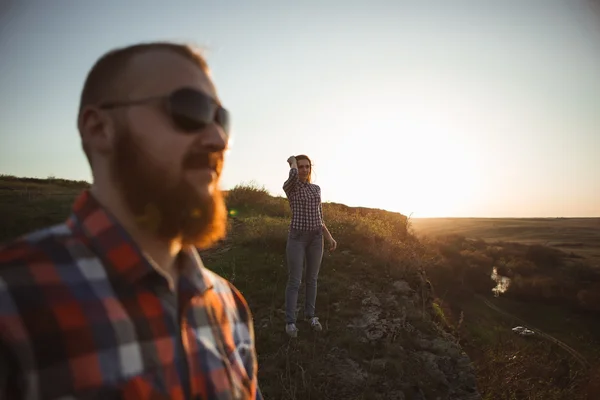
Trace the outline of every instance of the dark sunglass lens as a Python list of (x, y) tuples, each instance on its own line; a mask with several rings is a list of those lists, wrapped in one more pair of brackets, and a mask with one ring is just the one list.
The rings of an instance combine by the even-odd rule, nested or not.
[(230, 135), (230, 117), (228, 111), (226, 110), (222, 107), (218, 107), (215, 117), (215, 122), (220, 125), (223, 129), (226, 135)]
[(175, 124), (181, 129), (188, 132), (198, 130), (204, 128), (208, 123), (212, 122), (212, 118), (214, 114), (215, 106), (214, 101), (209, 97), (195, 89), (185, 88), (174, 92), (169, 98), (169, 105), (171, 116)]
[(187, 116), (187, 115), (173, 113), (172, 117), (174, 122), (178, 128), (182, 131), (191, 133), (205, 128), (207, 124), (203, 122), (197, 120), (196, 118)]

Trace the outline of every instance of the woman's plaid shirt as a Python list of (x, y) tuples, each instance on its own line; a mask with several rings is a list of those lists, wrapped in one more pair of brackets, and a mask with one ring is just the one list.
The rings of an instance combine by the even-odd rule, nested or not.
[(311, 183), (300, 181), (297, 168), (291, 168), (289, 174), (288, 180), (284, 182), (283, 188), (288, 199), (292, 213), (291, 228), (305, 231), (322, 229), (323, 222), (321, 196), (321, 190), (319, 186)]
[(128, 235), (94, 199), (87, 190), (76, 201), (72, 215), (65, 224), (34, 233), (0, 248), (0, 399), (251, 399), (261, 398), (257, 383), (257, 364), (252, 317), (245, 299), (230, 283), (204, 267), (195, 249), (189, 248), (182, 253), (183, 265), (178, 282), (178, 295), (169, 289), (166, 281), (149, 263)]

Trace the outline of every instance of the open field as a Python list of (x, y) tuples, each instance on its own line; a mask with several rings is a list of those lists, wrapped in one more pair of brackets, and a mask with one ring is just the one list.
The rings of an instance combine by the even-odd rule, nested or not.
[(525, 244), (539, 244), (559, 249), (569, 253), (571, 252), (590, 259), (596, 265), (600, 265), (600, 218), (413, 218), (411, 222), (416, 234), (432, 236), (456, 234), (470, 238), (478, 238), (488, 241), (496, 241), (517, 242)]

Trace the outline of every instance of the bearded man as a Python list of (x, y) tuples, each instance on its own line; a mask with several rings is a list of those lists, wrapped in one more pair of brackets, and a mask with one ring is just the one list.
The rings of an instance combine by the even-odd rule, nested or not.
[(257, 361), (251, 312), (243, 296), (231, 283), (204, 267), (197, 251), (210, 246), (225, 236), (227, 215), (219, 184), (230, 127), (230, 116), (219, 100), (206, 62), (198, 51), (186, 45), (159, 42), (138, 44), (108, 52), (95, 63), (88, 75), (81, 94), (78, 124), (83, 149), (92, 169), (93, 183), (76, 200), (67, 222), (20, 237), (0, 248), (0, 399), (261, 399), (257, 381)]

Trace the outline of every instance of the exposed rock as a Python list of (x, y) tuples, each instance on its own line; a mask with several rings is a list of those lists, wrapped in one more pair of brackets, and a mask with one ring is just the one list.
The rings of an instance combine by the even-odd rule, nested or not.
[[(396, 399), (442, 399), (475, 400), (480, 399), (474, 369), (469, 359), (452, 336), (435, 327), (427, 308), (422, 306), (423, 300), (403, 280), (392, 283), (394, 292), (402, 297), (361, 290), (357, 285), (350, 288), (351, 295), (361, 299), (360, 317), (354, 319), (348, 327), (361, 333), (360, 342), (369, 343), (376, 348), (380, 346), (393, 346), (395, 358), (378, 358), (368, 361), (363, 361), (364, 370), (354, 361), (342, 356), (339, 366), (345, 365), (348, 370), (348, 376), (338, 379), (350, 379), (355, 383), (364, 382), (369, 374), (374, 374), (369, 380), (381, 377), (381, 392), (386, 396), (375, 398)], [(398, 378), (389, 380), (390, 370), (397, 374)]]
[(455, 343), (451, 341), (447, 340), (443, 340), (439, 338), (435, 338), (430, 340), (419, 338), (415, 342), (421, 349), (429, 351), (437, 355), (441, 355), (442, 356), (447, 355), (454, 358), (459, 358), (463, 353), (462, 349)]
[(443, 371), (441, 371), (438, 365), (439, 360), (437, 356), (431, 353), (422, 351), (416, 353), (422, 361), (424, 369), (429, 376), (433, 381), (434, 385), (439, 385), (450, 386), (446, 377)]
[(403, 392), (401, 391), (394, 391), (384, 394), (379, 394), (375, 395), (375, 398), (379, 400), (405, 400), (406, 398)]
[(373, 359), (373, 360), (369, 362), (369, 367), (370, 371), (377, 372), (384, 372), (388, 361), (385, 359)]
[(375, 326), (373, 327), (369, 327), (366, 332), (367, 340), (368, 338), (371, 342), (372, 341), (378, 340), (383, 338), (386, 332), (380, 327)]
[(358, 363), (350, 358), (345, 350), (340, 349), (334, 346), (327, 355), (327, 359), (331, 364), (331, 368), (329, 374), (330, 377), (332, 377), (349, 388), (356, 387), (360, 387), (365, 382), (368, 377), (368, 373), (364, 370), (361, 367)]
[(400, 281), (396, 281), (392, 284), (395, 290), (398, 294), (406, 296), (410, 295), (413, 291), (407, 282), (402, 280), (398, 280)]
[(353, 320), (348, 326), (350, 328), (359, 328), (366, 329), (375, 325), (379, 319), (381, 312), (381, 303), (379, 299), (375, 296), (369, 293), (365, 293), (364, 299), (362, 301), (362, 306), (363, 304), (361, 315), (360, 317)]
[(379, 299), (374, 295), (371, 294), (369, 295), (363, 299), (362, 304), (364, 306), (371, 306), (380, 307), (381, 305), (381, 303)]

